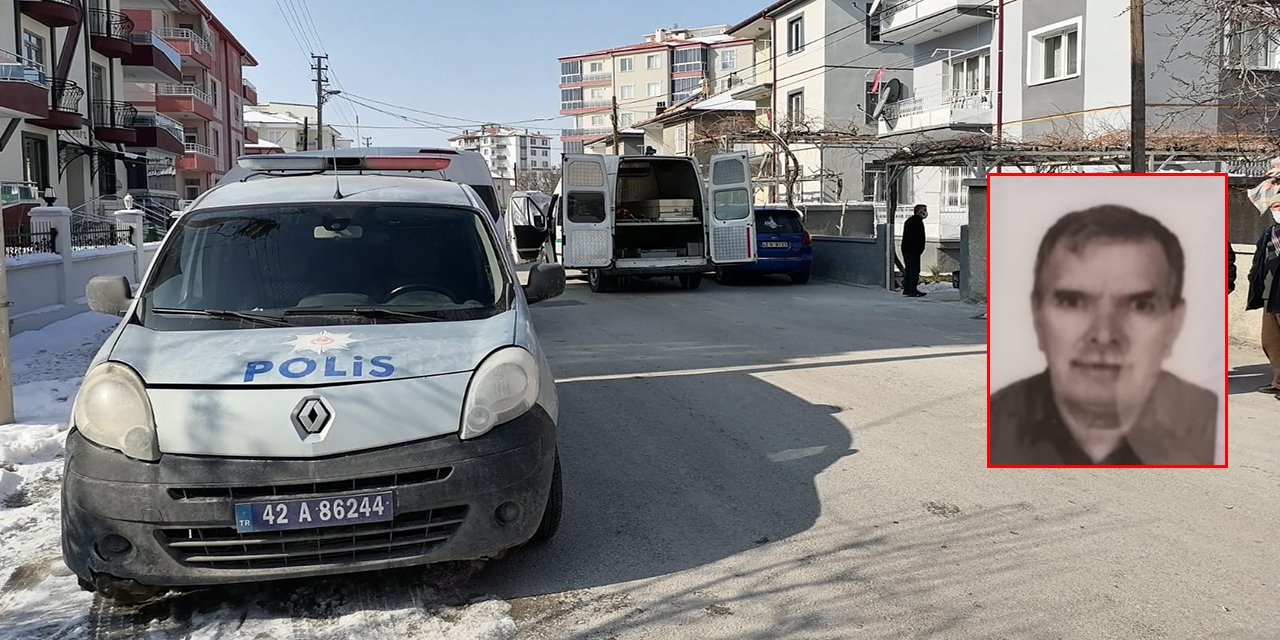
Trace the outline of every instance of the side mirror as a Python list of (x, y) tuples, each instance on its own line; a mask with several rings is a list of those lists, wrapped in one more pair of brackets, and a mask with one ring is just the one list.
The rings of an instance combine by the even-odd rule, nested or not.
[(124, 316), (130, 306), (132, 298), (132, 290), (128, 278), (124, 276), (94, 276), (88, 282), (86, 288), (86, 296), (90, 309), (96, 312), (118, 316)]
[(556, 297), (563, 293), (566, 280), (565, 270), (562, 264), (554, 264), (543, 263), (535, 265), (529, 273), (528, 284), (524, 286), (527, 303), (532, 304)]

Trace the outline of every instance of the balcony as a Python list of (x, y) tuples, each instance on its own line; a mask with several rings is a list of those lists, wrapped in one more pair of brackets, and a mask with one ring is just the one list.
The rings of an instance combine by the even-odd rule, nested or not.
[(89, 14), (89, 24), (90, 42), (92, 49), (110, 58), (124, 58), (132, 54), (133, 46), (131, 38), (134, 28), (134, 21), (123, 13), (100, 9), (90, 9)]
[(96, 100), (92, 102), (94, 121), (94, 136), (98, 139), (110, 143), (133, 144), (137, 139), (137, 133), (134, 127), (134, 121), (137, 114), (136, 107), (126, 102)]
[(990, 90), (959, 91), (951, 90), (938, 95), (907, 98), (887, 105), (878, 124), (880, 138), (911, 133), (932, 132), (931, 136), (941, 140), (947, 138), (949, 133), (956, 134), (989, 130), (993, 123), (993, 96)]
[(246, 105), (254, 105), (258, 104), (258, 92), (255, 86), (251, 82), (246, 79), (242, 79), (243, 96)]
[(80, 7), (71, 0), (20, 0), (20, 8), (22, 13), (52, 28), (68, 27), (79, 23), (83, 17)]
[(562, 102), (561, 113), (585, 112), (608, 109), (612, 106), (612, 100), (596, 100), (586, 101), (579, 100), (575, 101), (568, 101)]
[(30, 120), (30, 124), (48, 129), (74, 131), (81, 129), (83, 125), (83, 116), (80, 111), (80, 102), (84, 95), (84, 90), (74, 81), (55, 79), (49, 79), (49, 109), (45, 118)]
[(561, 85), (572, 85), (607, 84), (612, 81), (613, 74), (610, 72), (596, 72), (598, 73), (576, 74), (569, 76), (562, 76)]
[(203, 173), (217, 173), (217, 158), (212, 149), (201, 144), (187, 142), (184, 146), (186, 152), (177, 165), (179, 170)]
[(996, 0), (885, 0), (880, 19), (882, 40), (912, 44), (919, 44), (993, 20)]
[(159, 28), (155, 31), (178, 51), (180, 55), (193, 61), (203, 67), (207, 69), (214, 67), (213, 47), (207, 38), (189, 29), (181, 28)]
[(259, 134), (256, 128), (249, 127), (245, 127), (244, 132), (245, 144), (254, 144), (259, 142), (260, 140)]
[(215, 108), (213, 96), (195, 86), (183, 84), (162, 84), (156, 86), (156, 105), (157, 111), (176, 115), (180, 120), (195, 117), (208, 121), (214, 120)]
[(571, 139), (590, 139), (611, 134), (612, 128), (586, 128), (584, 129), (562, 129), (561, 136), (562, 140)]
[(138, 82), (159, 83), (182, 82), (181, 57), (178, 51), (156, 33), (148, 31), (131, 34), (132, 52), (122, 60), (125, 79)]
[(46, 118), (49, 110), (49, 90), (46, 77), (38, 65), (32, 64), (12, 53), (0, 49), (0, 117), (11, 118)]
[(183, 155), (186, 151), (184, 141), (184, 129), (180, 122), (158, 113), (138, 113), (133, 121), (137, 134), (137, 138), (135, 146), (145, 148), (154, 148), (178, 155)]

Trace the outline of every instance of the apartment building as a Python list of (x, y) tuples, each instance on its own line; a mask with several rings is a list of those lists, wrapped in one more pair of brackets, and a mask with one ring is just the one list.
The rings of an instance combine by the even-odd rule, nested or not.
[(245, 154), (278, 153), (322, 149), (350, 148), (354, 141), (344, 136), (341, 131), (331, 125), (324, 125), (323, 147), (316, 146), (321, 140), (317, 125), (317, 111), (314, 105), (277, 102), (268, 102), (244, 109), (244, 119), (247, 131), (252, 131), (256, 137), (256, 141), (245, 146)]
[(724, 25), (693, 29), (658, 29), (639, 43), (560, 58), (561, 114), (575, 118), (572, 127), (562, 130), (561, 140), (566, 153), (582, 153), (584, 142), (612, 133), (612, 104), (618, 100), (618, 129), (627, 129), (695, 96), (706, 96), (732, 85), (755, 82), (752, 41), (727, 35)]
[(525, 172), (549, 170), (559, 165), (558, 158), (552, 158), (550, 137), (540, 133), (493, 124), (487, 124), (476, 130), (466, 130), (461, 134), (448, 139), (451, 148), (476, 151), (483, 155), (494, 177), (514, 181)]
[[(777, 131), (799, 133), (826, 129), (874, 139), (877, 129), (872, 113), (877, 99), (873, 92), (878, 74), (881, 85), (895, 79), (908, 87), (912, 81), (911, 48), (883, 35), (878, 22), (871, 13), (874, 3), (851, 0), (779, 0), (728, 29), (728, 35), (753, 40), (753, 63), (757, 68), (755, 85), (733, 92), (733, 98), (756, 101), (760, 111), (759, 126)], [(792, 199), (797, 202), (872, 201), (881, 204), (880, 217), (885, 217), (885, 159), (891, 150), (869, 148), (876, 145), (807, 144), (800, 141), (789, 146), (802, 168)], [(771, 202), (785, 197), (785, 186), (776, 178), (758, 197)], [(768, 160), (776, 164), (768, 175), (781, 176), (784, 158), (775, 155)], [(763, 146), (756, 153), (776, 154), (776, 148)], [(910, 185), (900, 185), (905, 194)]]
[(116, 208), (117, 198), (129, 192), (144, 206), (164, 210), (207, 189), (226, 168), (244, 136), (238, 105), (253, 90), (241, 83), (240, 66), (256, 63), (199, 0), (23, 0), (10, 2), (0, 13), (0, 121), (7, 120), (0, 132), (0, 181), (6, 182), (5, 225), (22, 224), (26, 209), (39, 202), (28, 196), (51, 188), (59, 203), (80, 211)]

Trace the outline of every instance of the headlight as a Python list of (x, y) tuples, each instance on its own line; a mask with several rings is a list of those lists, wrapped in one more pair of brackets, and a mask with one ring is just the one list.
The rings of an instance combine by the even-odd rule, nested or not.
[(479, 437), (495, 427), (522, 415), (535, 405), (539, 392), (538, 366), (532, 355), (525, 349), (518, 347), (508, 347), (495, 352), (482, 362), (473, 376), (463, 405), (462, 422), (460, 437), (464, 439)]
[(132, 458), (153, 462), (160, 458), (153, 412), (142, 379), (130, 368), (120, 363), (108, 362), (96, 367), (86, 375), (74, 402), (73, 423), (86, 438), (102, 446), (118, 450)]

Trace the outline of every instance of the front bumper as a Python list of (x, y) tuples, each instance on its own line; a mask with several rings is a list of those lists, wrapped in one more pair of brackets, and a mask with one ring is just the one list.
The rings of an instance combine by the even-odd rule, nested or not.
[[(539, 407), (475, 440), (462, 441), (455, 435), (317, 460), (218, 458), (166, 455), (157, 463), (140, 462), (88, 441), (75, 430), (68, 433), (62, 499), (62, 544), (65, 563), (81, 578), (92, 583), (98, 574), (154, 586), (189, 586), (300, 577), (490, 557), (529, 540), (538, 527), (550, 490), (556, 452), (554, 423), (544, 410)], [(395, 491), (395, 521), (278, 532), (237, 534), (234, 527), (234, 503), (365, 493), (389, 489)], [(519, 516), (504, 523), (494, 515), (499, 506), (509, 502), (519, 506)], [(121, 552), (119, 539), (115, 535), (129, 542), (129, 550)]]

